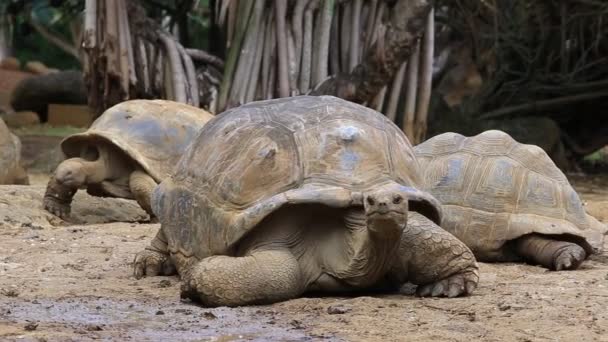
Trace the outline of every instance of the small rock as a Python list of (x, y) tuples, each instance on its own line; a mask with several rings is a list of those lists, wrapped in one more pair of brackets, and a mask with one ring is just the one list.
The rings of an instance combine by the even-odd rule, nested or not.
[(303, 329), (305, 328), (302, 322), (297, 320), (293, 320), (289, 323), (295, 328), (293, 329)]
[(38, 325), (37, 323), (33, 322), (28, 322), (24, 327), (25, 330), (28, 331), (33, 331), (37, 329)]
[(86, 327), (86, 330), (91, 331), (101, 331), (104, 329), (99, 325), (90, 325)]
[(351, 308), (344, 307), (339, 305), (335, 306), (329, 306), (327, 310), (327, 313), (331, 315), (338, 314), (344, 314), (351, 311)]
[(19, 296), (19, 292), (17, 289), (13, 288), (9, 289), (2, 289), (0, 292), (4, 295), (8, 297), (17, 297)]
[(211, 312), (205, 312), (202, 314), (202, 318), (203, 317), (207, 319), (216, 319), (217, 317), (216, 315)]
[(511, 306), (507, 304), (503, 303), (499, 303), (498, 305), (498, 309), (501, 311), (505, 311), (511, 309)]
[(164, 279), (166, 280), (162, 280), (158, 283), (158, 287), (161, 288), (166, 288), (171, 286), (171, 281)]
[(181, 309), (177, 309), (176, 308), (175, 313), (181, 313), (185, 315), (191, 315), (193, 313), (192, 310), (188, 309), (184, 309), (180, 308)]
[(156, 315), (164, 315), (165, 314), (162, 310), (158, 310), (156, 313)]

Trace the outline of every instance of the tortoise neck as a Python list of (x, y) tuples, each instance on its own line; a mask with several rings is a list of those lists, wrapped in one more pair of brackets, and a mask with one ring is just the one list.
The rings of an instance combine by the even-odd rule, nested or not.
[[(335, 269), (335, 276), (352, 286), (357, 287), (366, 287), (376, 284), (386, 273), (391, 267), (394, 256), (399, 244), (402, 230), (397, 227), (392, 227), (396, 229), (387, 229), (386, 224), (391, 224), (390, 219), (388, 222), (368, 219), (362, 210), (355, 210), (347, 212), (345, 216), (345, 220), (347, 231), (345, 242), (346, 258), (346, 262), (342, 263), (342, 267)], [(382, 225), (380, 228), (374, 225)], [(393, 234), (387, 234), (387, 232), (393, 232)]]

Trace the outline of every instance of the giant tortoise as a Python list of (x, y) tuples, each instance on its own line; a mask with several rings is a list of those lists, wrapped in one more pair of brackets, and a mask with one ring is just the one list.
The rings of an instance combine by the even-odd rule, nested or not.
[(470, 294), (478, 283), (478, 267), (470, 250), (460, 241), (437, 225), (441, 219), (440, 205), (432, 195), (418, 189), (421, 179), (411, 145), (401, 130), (381, 114), (371, 109), (330, 96), (300, 96), (250, 103), (220, 114), (205, 125), (181, 159), (174, 174), (160, 183), (153, 193), (152, 206), (161, 223), (161, 228), (149, 247), (135, 257), (134, 272), (136, 277), (171, 274), (176, 271), (182, 277), (182, 296), (209, 306), (234, 306), (281, 301), (296, 297), (307, 291), (343, 292), (377, 289), (394, 289), (408, 281), (418, 284), (418, 295), (451, 296)]
[(168, 177), (187, 147), (198, 131), (213, 116), (204, 110), (177, 102), (162, 100), (130, 100), (118, 104), (108, 109), (96, 120), (86, 132), (72, 135), (64, 139), (60, 144), (66, 159), (56, 169), (48, 184), (43, 201), (44, 208), (57, 216), (64, 218), (69, 217), (71, 201), (78, 188), (86, 188), (89, 194), (98, 196), (134, 199), (152, 216), (150, 205), (150, 196), (153, 188), (164, 178)]
[(25, 185), (29, 184), (29, 179), (27, 174), (21, 163), (21, 142), (19, 138), (10, 132), (4, 121), (0, 118), (0, 184), (18, 184)]
[(413, 148), (424, 175), (425, 189), (435, 196), (442, 204), (444, 213), (443, 227), (463, 241), (473, 251), (478, 261), (517, 261), (524, 260), (554, 270), (576, 269), (588, 255), (601, 249), (606, 226), (586, 213), (579, 197), (565, 176), (540, 147), (519, 143), (506, 133), (496, 130), (490, 130), (472, 137), (465, 137), (456, 133), (445, 133), (434, 137)]

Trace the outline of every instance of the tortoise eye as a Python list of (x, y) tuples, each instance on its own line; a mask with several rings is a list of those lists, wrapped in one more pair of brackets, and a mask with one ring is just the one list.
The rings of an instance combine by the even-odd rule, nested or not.
[(393, 203), (395, 204), (399, 204), (401, 203), (403, 199), (401, 195), (395, 195), (393, 198)]
[(374, 205), (375, 203), (374, 199), (371, 197), (367, 197), (367, 201), (369, 205)]

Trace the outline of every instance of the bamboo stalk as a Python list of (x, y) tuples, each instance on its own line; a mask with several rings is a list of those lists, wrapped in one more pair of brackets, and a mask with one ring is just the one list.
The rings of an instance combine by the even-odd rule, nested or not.
[(328, 74), (329, 47), (331, 23), (334, 7), (334, 0), (323, 0), (323, 5), (321, 9), (320, 24), (320, 33), (316, 50), (316, 67), (313, 76), (313, 86), (318, 84), (327, 78)]
[[(310, 0), (297, 0), (296, 4), (292, 18), (292, 27), (293, 35), (294, 39), (295, 51), (300, 52), (302, 51), (303, 33), (302, 34), (303, 18), (303, 14), (306, 7)], [(295, 74), (299, 75), (300, 72), (301, 58), (302, 57), (300, 53), (295, 53), (295, 61), (296, 65)]]
[(226, 49), (230, 49), (232, 46), (233, 40), (235, 37), (235, 32), (237, 25), (236, 20), (238, 13), (238, 9), (239, 9), (237, 1), (230, 1), (228, 9), (228, 13), (227, 34), (227, 38)]
[(428, 15), (426, 29), (422, 40), (421, 63), (421, 72), (419, 89), (421, 94), (418, 97), (416, 113), (416, 136), (415, 143), (419, 143), (423, 141), (426, 135), (427, 127), (427, 120), (432, 88), (433, 60), (434, 54), (434, 10), (432, 7)]
[(129, 88), (132, 70), (130, 60), (132, 50), (132, 46), (129, 45), (130, 35), (128, 28), (128, 25), (126, 17), (126, 9), (124, 6), (124, 0), (117, 0), (116, 3), (118, 32), (118, 42), (119, 44), (118, 51), (120, 70), (120, 76), (119, 80), (123, 93), (122, 97), (128, 99), (129, 97)]
[(376, 17), (378, 9), (378, 0), (370, 0), (370, 8), (366, 27), (365, 31), (365, 35), (364, 50), (368, 50), (372, 43), (372, 38), (374, 31), (374, 26), (377, 25), (376, 21), (377, 21)]
[(275, 93), (276, 73), (277, 68), (276, 65), (276, 60), (277, 58), (275, 54), (273, 57), (273, 63), (271, 63), (270, 76), (268, 80), (268, 87), (267, 85), (268, 92), (266, 95), (266, 99), (271, 99), (275, 97), (274, 95)]
[(251, 65), (255, 56), (255, 50), (259, 36), (260, 28), (262, 24), (262, 17), (264, 8), (265, 0), (255, 0), (255, 3), (252, 15), (246, 29), (246, 35), (237, 64), (234, 79), (234, 85), (230, 91), (229, 100), (229, 104), (236, 103), (244, 104), (245, 95), (247, 91), (248, 81), (250, 77)]
[(265, 37), (264, 48), (264, 52), (262, 62), (262, 98), (266, 98), (268, 92), (270, 73), (271, 66), (274, 61), (274, 55), (276, 51), (276, 40), (274, 20), (274, 16), (268, 16), (265, 32), (266, 31)]
[(375, 104), (375, 110), (379, 112), (382, 112), (384, 105), (386, 95), (387, 91), (387, 87), (385, 85), (378, 94), (374, 100)]
[(120, 77), (120, 66), (118, 50), (119, 49), (117, 15), (116, 11), (117, 7), (116, 0), (106, 0), (105, 3), (106, 7), (105, 24), (105, 28), (102, 51), (104, 51), (106, 59), (106, 78), (110, 76), (116, 76)]
[[(119, 11), (121, 19), (120, 24), (123, 28), (123, 32), (125, 37), (125, 48), (127, 49), (128, 55), (127, 54), (128, 60), (129, 80), (131, 84), (135, 86), (138, 81), (135, 71), (134, 51), (134, 46), (132, 41), (130, 29), (129, 22), (127, 15), (127, 11), (126, 0), (123, 0), (118, 3), (120, 4)], [(127, 89), (127, 95), (128, 93), (128, 87)]]
[(416, 106), (416, 97), (418, 81), (418, 72), (420, 49), (420, 43), (417, 42), (414, 50), (407, 63), (407, 77), (406, 100), (403, 124), (403, 131), (409, 139), (413, 141), (414, 137), (414, 126)]
[(174, 39), (163, 32), (159, 32), (158, 36), (165, 47), (167, 55), (169, 60), (167, 64), (171, 68), (166, 71), (172, 75), (172, 85), (174, 93), (173, 99), (178, 102), (187, 103), (185, 82), (186, 82), (184, 70), (176, 43)]
[(138, 84), (139, 86), (138, 88), (140, 93), (139, 96), (148, 96), (150, 84), (149, 80), (148, 59), (146, 53), (146, 49), (142, 39), (136, 36), (135, 39), (135, 45), (136, 49), (134, 51), (135, 55), (134, 58), (135, 60), (134, 67), (136, 74), (137, 79), (139, 80)]
[(91, 49), (97, 46), (97, 0), (85, 0), (85, 11), (84, 30), (84, 34), (83, 47), (86, 49)]
[(340, 65), (340, 51), (338, 47), (340, 42), (339, 35), (339, 15), (334, 15), (332, 19), (331, 31), (330, 36), (330, 45), (331, 49), (329, 50), (330, 70), (330, 74), (334, 75), (341, 72)]
[(342, 7), (341, 25), (340, 40), (340, 51), (341, 59), (340, 57), (341, 67), (342, 70), (348, 70), (349, 62), (349, 47), (351, 40), (349, 39), (350, 35), (350, 30), (352, 26), (350, 22), (352, 18), (352, 2), (346, 2)]
[(376, 42), (379, 37), (379, 33), (382, 29), (384, 26), (382, 19), (386, 6), (384, 2), (382, 2), (381, 4), (380, 2), (378, 9), (376, 13), (376, 17), (374, 21), (374, 24), (373, 29), (370, 36), (370, 43), (368, 47), (367, 45), (367, 49), (370, 49), (375, 42)]
[(359, 61), (359, 50), (360, 28), (360, 21), (362, 4), (362, 0), (354, 0), (352, 10), (352, 17), (350, 37), (350, 50), (349, 59), (348, 72), (350, 72), (355, 68)]
[[(244, 103), (252, 102), (256, 93), (256, 90), (259, 86), (258, 82), (260, 73), (260, 69), (262, 61), (262, 57), (264, 52), (265, 31), (265, 26), (263, 22), (264, 18), (261, 18), (260, 28), (258, 30), (257, 38), (254, 55), (252, 59), (253, 63), (249, 67), (251, 71), (250, 76), (244, 98)], [(269, 17), (267, 17), (268, 22), (269, 21)]]
[(285, 0), (275, 0), (276, 27), (278, 58), (278, 71), (279, 97), (289, 97), (289, 85), (287, 53), (287, 41), (285, 29), (286, 29), (285, 20), (287, 5)]
[[(232, 84), (234, 72), (236, 71), (237, 61), (240, 53), (240, 49), (245, 33), (246, 25), (238, 25), (239, 29), (235, 32), (235, 37), (229, 49), (219, 94), (218, 107), (218, 111), (222, 111), (226, 108), (228, 97)], [(247, 22), (250, 20), (251, 12), (254, 1), (240, 1), (238, 8), (238, 15), (240, 19), (239, 22)]]
[(398, 104), (401, 97), (401, 92), (403, 84), (407, 62), (403, 62), (400, 67), (395, 77), (394, 77), (392, 85), (386, 112), (386, 116), (393, 122), (395, 123)]
[(223, 70), (225, 64), (223, 60), (218, 57), (211, 54), (205, 51), (197, 49), (189, 48), (185, 48), (186, 53), (192, 58), (199, 61), (209, 64), (211, 64)]
[(186, 78), (188, 82), (189, 88), (190, 100), (190, 104), (196, 107), (199, 107), (200, 103), (198, 83), (196, 75), (196, 70), (193, 62), (189, 54), (187, 54), (186, 50), (180, 43), (176, 43), (180, 53), (186, 74)]
[(295, 97), (298, 93), (296, 63), (297, 57), (295, 56), (300, 54), (296, 52), (294, 38), (291, 32), (288, 28), (286, 31), (287, 35), (287, 42), (288, 62), (290, 95)]
[(312, 0), (308, 5), (304, 17), (304, 32), (301, 67), (299, 87), (300, 85), (300, 93), (306, 93), (310, 88), (311, 67), (312, 59), (312, 44), (313, 22), (313, 12), (318, 4), (319, 0)]

